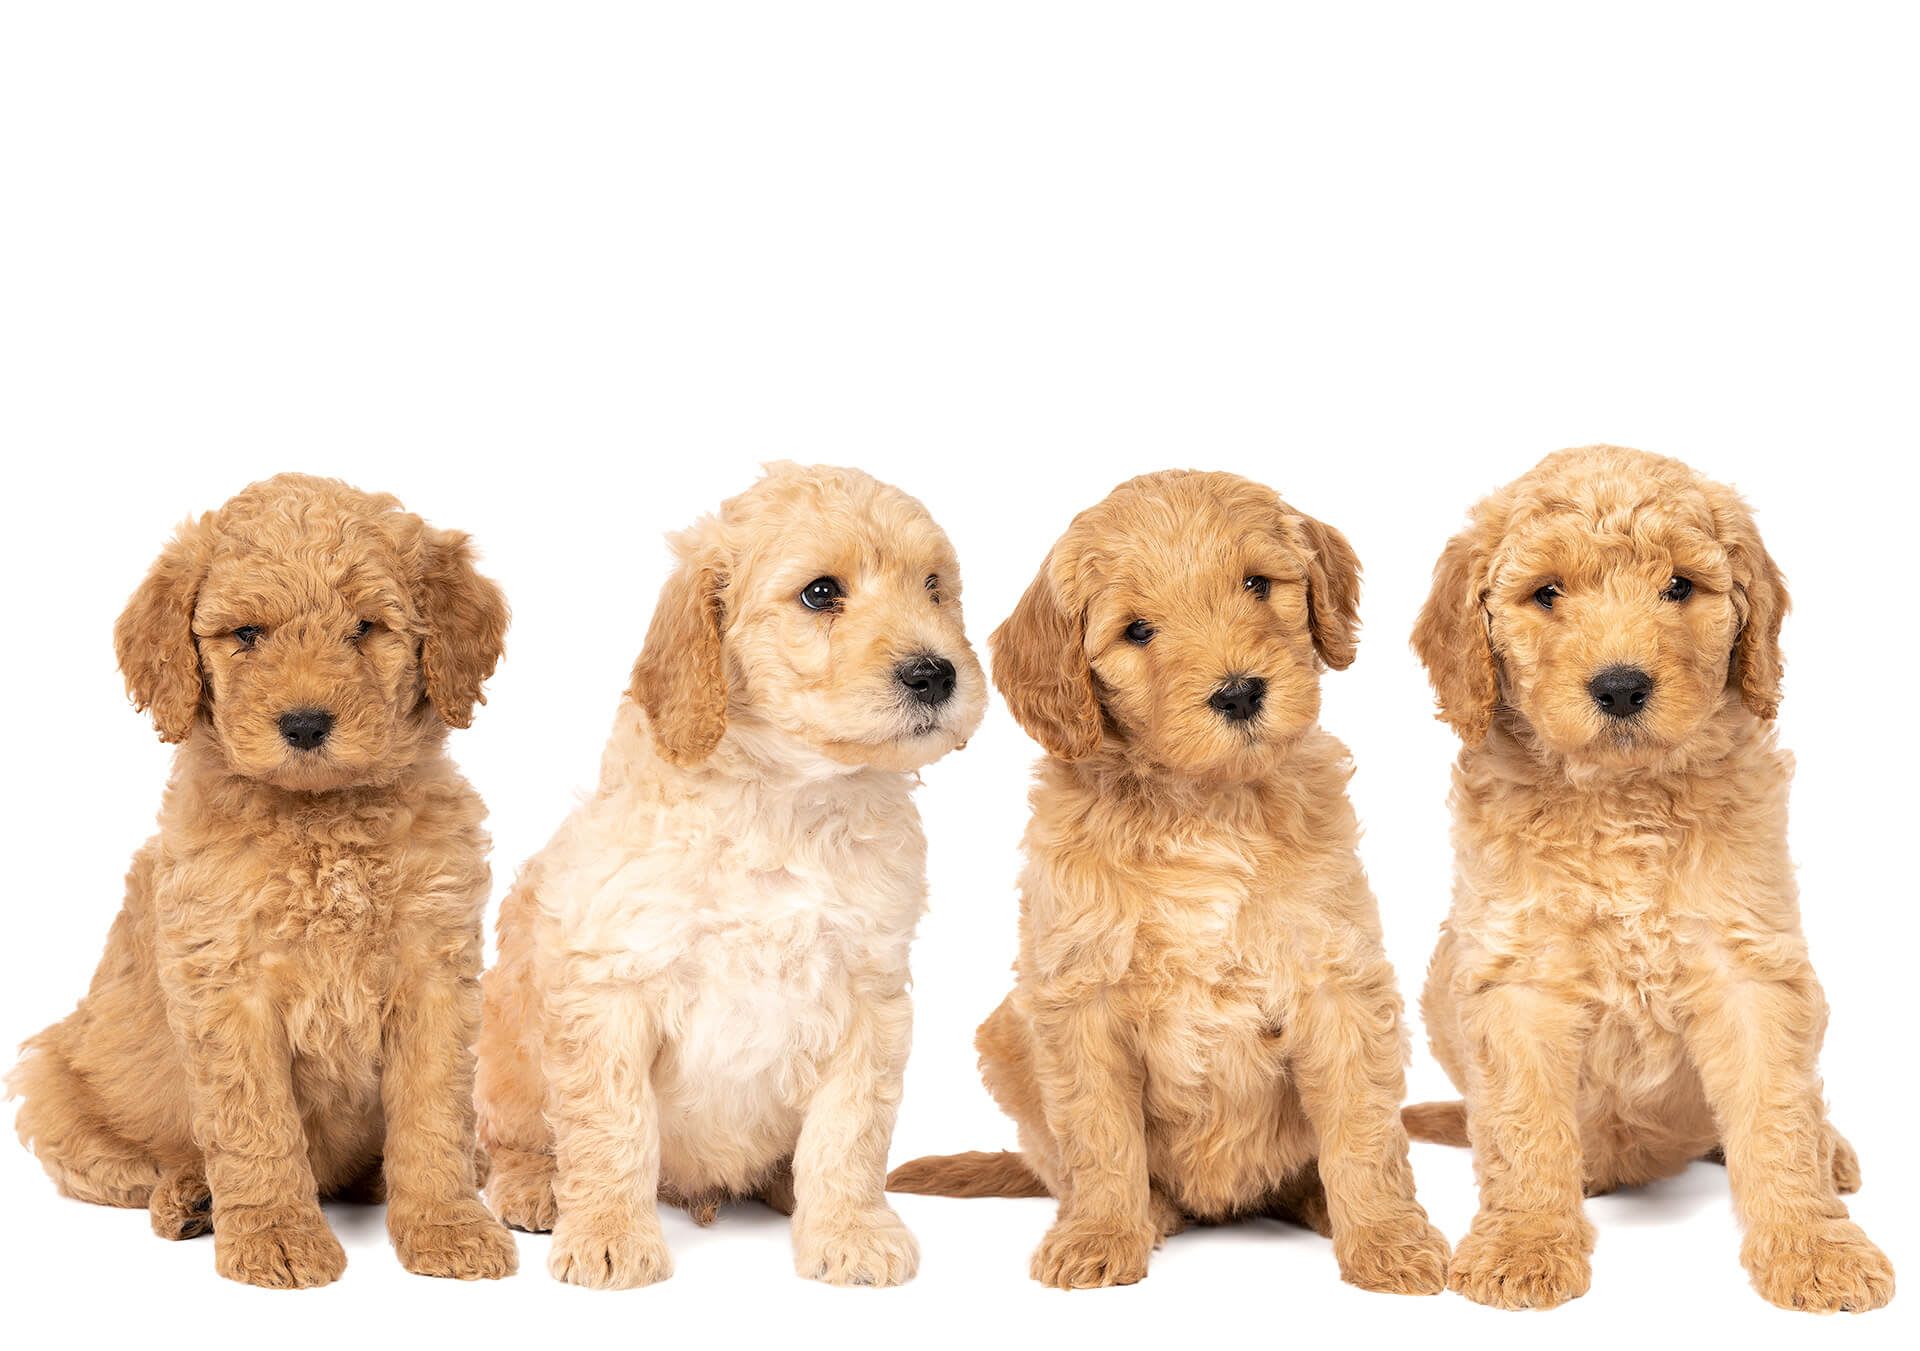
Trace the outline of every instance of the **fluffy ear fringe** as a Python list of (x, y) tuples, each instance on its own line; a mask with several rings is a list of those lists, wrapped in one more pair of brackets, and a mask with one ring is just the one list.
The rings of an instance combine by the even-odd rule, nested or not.
[(1068, 613), (1058, 593), (1051, 553), (1008, 619), (989, 638), (994, 681), (1020, 725), (1051, 754), (1065, 760), (1084, 759), (1100, 746), (1102, 715), (1084, 645), (1083, 619)]

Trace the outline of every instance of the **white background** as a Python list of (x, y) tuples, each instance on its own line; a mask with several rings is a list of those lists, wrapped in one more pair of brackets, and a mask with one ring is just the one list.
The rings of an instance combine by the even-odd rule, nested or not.
[[(1354, 747), (1365, 853), (1410, 1002), (1447, 899), (1445, 780), (1453, 747), (1405, 641), (1435, 555), (1470, 503), (1556, 447), (1606, 439), (1677, 454), (1746, 491), (1793, 586), (1783, 739), (1800, 754), (1792, 825), (1814, 955), (1834, 1006), (1825, 1065), (1835, 1117), (1862, 1153), (1867, 1185), (1852, 1209), (1911, 1284), (1920, 1280), (1912, 1106), (1915, 980), (1913, 532), (1917, 277), (1915, 34), (1897, 7), (1001, 5), (135, 5), (11, 4), (0, 30), (0, 422), (6, 480), (6, 939), (0, 943), (0, 1036), (15, 1042), (67, 1011), (93, 971), (130, 853), (150, 830), (168, 754), (124, 701), (109, 638), (117, 610), (174, 523), (283, 468), (337, 474), (474, 533), (516, 608), (508, 657), (456, 755), (492, 805), (497, 895), (586, 785), (667, 564), (661, 537), (745, 485), (769, 457), (857, 463), (921, 496), (957, 541), (975, 644), (1004, 616), (1068, 516), (1132, 473), (1171, 465), (1238, 469), (1349, 532), (1368, 570), (1358, 665), (1328, 678), (1325, 723)], [(9, 1323), (183, 1341), (684, 1342), (1415, 1342), (1882, 1341), (1913, 1336), (1913, 1291), (1880, 1315), (1823, 1320), (1771, 1310), (1746, 1285), (1721, 1170), (1600, 1201), (1593, 1293), (1547, 1316), (1361, 1293), (1341, 1285), (1325, 1241), (1271, 1224), (1179, 1236), (1135, 1289), (1043, 1292), (1025, 1275), (1049, 1202), (903, 1200), (925, 1251), (920, 1279), (898, 1292), (827, 1290), (793, 1276), (782, 1221), (743, 1207), (706, 1231), (669, 1216), (679, 1274), (651, 1290), (601, 1295), (551, 1281), (542, 1238), (520, 1237), (521, 1275), (486, 1287), (404, 1276), (374, 1212), (335, 1208), (351, 1267), (329, 1290), (275, 1295), (216, 1279), (210, 1243), (161, 1244), (143, 1216), (62, 1201), (25, 1153), (0, 1154), (0, 1266)], [(974, 744), (925, 775), (933, 905), (916, 948), (918, 1031), (893, 1157), (1012, 1142), (974, 1074), (971, 1030), (1006, 989), (1029, 743), (996, 702)], [(1422, 1198), (1455, 1239), (1474, 1207), (1467, 1155), (1417, 1147)], [(1415, 1026), (1412, 1096), (1452, 1095)]]

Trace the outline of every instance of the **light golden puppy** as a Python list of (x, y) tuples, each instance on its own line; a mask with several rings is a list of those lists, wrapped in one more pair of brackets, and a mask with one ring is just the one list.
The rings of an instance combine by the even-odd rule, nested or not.
[(515, 1269), (514, 1241), (478, 1201), (470, 1052), (478, 1024), (481, 918), (489, 888), (483, 804), (445, 755), (446, 728), (465, 727), (500, 654), (508, 613), (498, 589), (475, 572), (466, 535), (430, 528), (388, 496), (364, 494), (335, 481), (285, 474), (254, 486), (178, 531), (127, 606), (114, 635), (130, 693), (178, 751), (155, 837), (135, 855), (122, 909), (89, 992), (72, 1015), (32, 1039), (8, 1086), (24, 1098), (16, 1126), (64, 1193), (99, 1204), (149, 1208), (155, 1233), (174, 1240), (214, 1231), (217, 1270), (252, 1285), (299, 1288), (333, 1281), (346, 1261), (317, 1204), (320, 1195), (385, 1192), (391, 1238), (407, 1269), (432, 1276), (501, 1277)]
[(965, 742), (982, 717), (986, 682), (963, 633), (957, 564), (947, 539), (916, 500), (855, 470), (781, 466), (675, 541), (680, 564), (663, 590), (604, 759), (600, 787), (523, 871), (501, 914), (499, 965), (487, 977), (479, 1096), (482, 1134), (495, 1162), (488, 1197), (510, 1225), (555, 1232), (549, 1267), (558, 1279), (595, 1287), (636, 1287), (670, 1274), (655, 1196), (685, 1204), (704, 1220), (726, 1198), (758, 1197), (792, 1215), (798, 1272), (833, 1283), (888, 1285), (908, 1280), (917, 1266), (917, 1245), (883, 1198), (884, 1168), (909, 1044), (908, 947), (925, 899), (925, 844), (910, 796), (918, 769)]
[(1670, 1176), (1711, 1151), (1723, 1151), (1746, 1234), (1742, 1258), (1761, 1294), (1787, 1308), (1867, 1310), (1891, 1298), (1894, 1273), (1837, 1197), (1859, 1185), (1856, 1158), (1827, 1122), (1816, 1065), (1827, 1009), (1806, 952), (1785, 836), (1790, 763), (1769, 727), (1780, 698), (1779, 632), (1788, 601), (1782, 578), (1739, 497), (1671, 459), (1602, 445), (1558, 453), (1475, 508), (1469, 526), (1446, 546), (1412, 640), (1464, 745), (1454, 773), (1456, 895), (1430, 969), (1422, 1007), (1434, 1050), (1467, 1101), (1408, 1108), (1415, 1135), (1474, 1146), (1482, 1208), (1454, 1257), (1450, 1285), (1483, 1304), (1552, 1307), (1587, 1290), (1592, 1232), (1581, 1196)]
[(1345, 747), (1317, 726), (1321, 668), (1354, 660), (1359, 564), (1341, 533), (1292, 509), (1270, 490), (1232, 475), (1172, 472), (1132, 479), (1074, 521), (992, 643), (995, 679), (1017, 719), (1047, 750), (1032, 795), (1016, 988), (978, 1032), (987, 1087), (1018, 1124), (1023, 1155), (974, 1154), (914, 1161), (889, 1179), (894, 1190), (951, 1195), (1054, 1194), (1059, 1215), (1031, 1261), (1034, 1278), (1062, 1288), (1126, 1284), (1144, 1277), (1151, 1248), (1186, 1222), (1285, 1212), (1331, 1235), (1344, 1277), (1366, 1288), (1428, 1294), (1442, 1289), (1448, 1249), (1416, 1200), (1399, 1113), (1407, 1048), (1395, 980), (1383, 952), (1377, 911), (1356, 852), (1357, 824), (1344, 790), (1352, 768)]

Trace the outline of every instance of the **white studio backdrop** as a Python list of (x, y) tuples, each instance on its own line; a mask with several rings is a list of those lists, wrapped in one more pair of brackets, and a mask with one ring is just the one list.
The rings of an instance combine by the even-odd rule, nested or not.
[[(515, 608), (507, 658), (454, 754), (491, 805), (497, 896), (587, 786), (668, 561), (663, 540), (779, 458), (857, 464), (921, 497), (957, 543), (971, 635), (981, 649), (1071, 515), (1130, 474), (1167, 466), (1235, 469), (1349, 533), (1367, 569), (1359, 662), (1326, 678), (1325, 724), (1353, 748), (1365, 852), (1413, 1026), (1412, 1097), (1452, 1096), (1411, 1010), (1449, 890), (1445, 785), (1454, 747), (1405, 642), (1437, 552), (1471, 503), (1555, 448), (1605, 439), (1678, 455), (1745, 491), (1794, 592), (1781, 737), (1799, 756), (1792, 826), (1814, 956), (1834, 1009), (1824, 1064), (1836, 1121), (1861, 1151), (1867, 1183), (1851, 1208), (1910, 1283), (1920, 1279), (1911, 1137), (1915, 938), (1912, 552), (1919, 293), (1914, 20), (1901, 6), (567, 5), (70, 5), (0, 10), (0, 446), (7, 468), (6, 842), (9, 934), (0, 947), (0, 1037), (14, 1043), (64, 1014), (84, 989), (164, 783), (168, 753), (124, 701), (110, 625), (173, 524), (284, 468), (338, 475), (473, 535)], [(493, 1287), (443, 1285), (401, 1273), (376, 1212), (334, 1207), (351, 1266), (335, 1287), (288, 1297), (219, 1281), (209, 1243), (161, 1244), (141, 1216), (61, 1201), (27, 1154), (0, 1150), (0, 1278), (13, 1328), (182, 1339), (654, 1341), (1148, 1344), (1176, 1339), (1569, 1342), (1735, 1337), (1745, 1344), (1911, 1341), (1913, 1293), (1867, 1319), (1817, 1319), (1774, 1311), (1747, 1287), (1721, 1171), (1591, 1203), (1600, 1232), (1592, 1294), (1547, 1316), (1344, 1288), (1325, 1241), (1271, 1224), (1179, 1236), (1136, 1289), (1061, 1295), (1026, 1278), (1049, 1202), (903, 1199), (923, 1273), (899, 1292), (827, 1291), (793, 1276), (782, 1221), (746, 1206), (706, 1231), (669, 1216), (678, 1274), (652, 1290), (596, 1295), (551, 1281), (542, 1238), (520, 1237), (521, 1275)], [(917, 1033), (893, 1158), (1013, 1142), (975, 1075), (971, 1031), (1008, 987), (1030, 743), (996, 700), (975, 742), (924, 775), (933, 901), (915, 950)], [(1416, 1147), (1422, 1199), (1456, 1240), (1475, 1205), (1465, 1152)]]

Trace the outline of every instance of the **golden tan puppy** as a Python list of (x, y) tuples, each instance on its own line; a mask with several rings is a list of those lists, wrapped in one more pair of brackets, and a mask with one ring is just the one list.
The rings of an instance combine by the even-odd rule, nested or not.
[(985, 681), (963, 633), (956, 560), (945, 536), (916, 500), (855, 470), (782, 466), (675, 541), (680, 565), (663, 590), (604, 759), (600, 786), (524, 869), (502, 911), (499, 965), (487, 976), (480, 1095), (482, 1134), (495, 1162), (488, 1197), (512, 1226), (554, 1232), (549, 1269), (561, 1280), (601, 1288), (643, 1285), (671, 1273), (656, 1213), (657, 1195), (686, 1205), (704, 1220), (726, 1198), (758, 1197), (792, 1215), (797, 1271), (836, 1284), (892, 1285), (914, 1274), (918, 1248), (884, 1200), (883, 1174), (909, 1041), (908, 946), (926, 898), (924, 838), (910, 797), (915, 771), (966, 741), (984, 710)]
[(1076, 518), (993, 643), (995, 679), (1018, 720), (1048, 750), (1032, 794), (1016, 987), (977, 1036), (987, 1086), (1018, 1124), (1023, 1155), (975, 1154), (915, 1161), (893, 1174), (893, 1189), (951, 1195), (1054, 1194), (1059, 1216), (1031, 1261), (1034, 1278), (1062, 1288), (1124, 1284), (1143, 1278), (1152, 1247), (1184, 1223), (1285, 1211), (1330, 1234), (1345, 1278), (1367, 1288), (1432, 1294), (1443, 1282), (1448, 1249), (1416, 1200), (1399, 1113), (1406, 1048), (1396, 984), (1383, 952), (1377, 911), (1356, 852), (1357, 824), (1344, 790), (1351, 768), (1345, 747), (1318, 727), (1320, 669), (1353, 661), (1359, 564), (1342, 534), (1288, 507), (1271, 490), (1231, 475), (1169, 472), (1134, 479)]
[(1806, 952), (1785, 836), (1790, 763), (1770, 729), (1780, 696), (1779, 633), (1788, 595), (1742, 501), (1677, 461), (1602, 445), (1558, 453), (1476, 507), (1468, 528), (1447, 544), (1413, 637), (1448, 719), (1466, 743), (1454, 773), (1456, 888), (1422, 1003), (1434, 1050), (1467, 1101), (1407, 1110), (1416, 1135), (1474, 1145), (1482, 1208), (1454, 1257), (1450, 1284), (1477, 1301), (1507, 1307), (1551, 1307), (1587, 1290), (1592, 1232), (1581, 1196), (1670, 1176), (1710, 1151), (1723, 1150), (1746, 1235), (1742, 1258), (1762, 1295), (1787, 1308), (1866, 1310), (1891, 1298), (1894, 1273), (1837, 1199), (1859, 1183), (1854, 1154), (1826, 1121), (1816, 1063), (1827, 1011)]
[(365, 494), (334, 481), (282, 474), (181, 528), (130, 601), (115, 630), (119, 659), (135, 703), (150, 711), (164, 741), (181, 743), (155, 837), (135, 855), (123, 907), (90, 990), (74, 1013), (30, 1041), (9, 1087), (24, 1098), (17, 1125), (63, 1193), (100, 1204), (149, 1207), (155, 1232), (172, 1240), (213, 1230), (218, 1271), (251, 1284), (291, 1288), (331, 1282), (346, 1260), (317, 1205), (320, 1195), (385, 1189), (391, 1239), (408, 1270), (461, 1278), (506, 1276), (515, 1268), (514, 1243), (476, 1196), (471, 1047), (477, 1025), (482, 910), (489, 891), (483, 804), (444, 753), (447, 726), (464, 727), (499, 656), (508, 615), (498, 589), (475, 572), (466, 535), (429, 528), (390, 497)]

